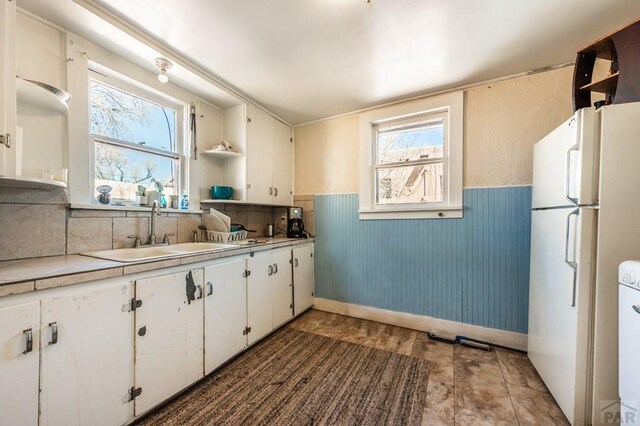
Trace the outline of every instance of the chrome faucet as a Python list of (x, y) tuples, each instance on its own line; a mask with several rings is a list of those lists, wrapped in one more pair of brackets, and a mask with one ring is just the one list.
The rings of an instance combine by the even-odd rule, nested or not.
[(156, 226), (155, 217), (156, 215), (159, 216), (161, 215), (161, 208), (159, 202), (156, 200), (154, 200), (152, 205), (151, 212), (150, 230), (149, 239), (149, 243), (147, 244), (153, 245), (157, 245), (157, 239), (155, 231), (156, 231), (155, 224)]

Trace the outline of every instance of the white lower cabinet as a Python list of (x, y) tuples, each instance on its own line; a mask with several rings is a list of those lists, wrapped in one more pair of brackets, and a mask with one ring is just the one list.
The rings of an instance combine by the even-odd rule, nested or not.
[(123, 425), (133, 416), (133, 404), (128, 403), (130, 389), (133, 385), (133, 314), (126, 310), (133, 295), (133, 287), (129, 281), (121, 279), (97, 285), (93, 288), (74, 293), (66, 293), (41, 301), (40, 329), (41, 365), (40, 425)]
[(313, 256), (314, 248), (313, 244), (309, 244), (293, 248), (293, 272), (294, 294), (294, 313), (296, 316), (313, 306), (314, 288), (314, 261)]
[(271, 276), (273, 272), (272, 257), (270, 252), (264, 251), (255, 254), (247, 259), (247, 268), (249, 275), (247, 278), (247, 304), (248, 344), (250, 345), (264, 337), (272, 331), (272, 283)]
[(272, 255), (273, 273), (271, 276), (272, 282), (272, 328), (278, 327), (293, 317), (293, 299), (292, 276), (292, 258), (291, 249), (284, 250), (274, 251)]
[(40, 305), (38, 301), (0, 308), (0, 424), (21, 426), (38, 424), (39, 355), (39, 315)]
[(203, 269), (198, 269), (157, 277), (136, 280), (136, 298), (142, 305), (136, 309), (135, 322), (135, 387), (141, 389), (141, 394), (135, 398), (135, 415), (141, 414), (203, 377), (203, 304), (204, 292)]
[(205, 349), (204, 362), (204, 370), (207, 375), (232, 357), (247, 347), (247, 290), (245, 274), (246, 264), (245, 258), (241, 258), (224, 262), (205, 268), (205, 288), (206, 292), (204, 308), (204, 345)]
[(296, 247), (262, 251), (251, 256), (216, 260), (207, 266), (154, 277), (149, 272), (136, 278), (120, 277), (52, 290), (0, 298), (0, 425), (124, 425), (189, 386), (287, 321), (313, 305), (313, 244)]

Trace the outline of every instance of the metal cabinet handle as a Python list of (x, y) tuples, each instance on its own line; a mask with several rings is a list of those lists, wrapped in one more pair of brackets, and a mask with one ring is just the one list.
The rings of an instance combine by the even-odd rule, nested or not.
[(58, 329), (57, 322), (51, 322), (50, 324), (49, 322), (49, 327), (51, 330), (51, 340), (48, 345), (52, 345), (57, 344), (58, 340)]
[(295, 258), (294, 261), (294, 267), (298, 267), (299, 263), (297, 258)]
[(276, 188), (278, 187), (274, 188), (274, 196), (276, 196), (277, 198), (278, 194), (278, 188)]
[(571, 153), (574, 151), (579, 151), (580, 149), (579, 143), (574, 145), (568, 149), (566, 154), (565, 187), (565, 197), (574, 204), (578, 206), (578, 198), (574, 198), (570, 196), (571, 168)]
[(274, 266), (270, 265), (268, 267), (268, 274), (270, 277), (273, 273), (273, 267)]
[(278, 268), (277, 264), (276, 265), (274, 262), (273, 267), (274, 272), (272, 273), (276, 274), (278, 272)]
[(203, 288), (202, 285), (197, 285), (196, 287), (199, 292), (199, 296), (197, 298), (198, 300), (203, 298), (204, 294)]
[(579, 216), (580, 209), (575, 209), (567, 215), (566, 224), (566, 230), (565, 253), (565, 263), (573, 269), (573, 278), (572, 301), (571, 306), (575, 307), (576, 300), (577, 270), (578, 265), (575, 259), (569, 261), (569, 246), (570, 230), (571, 216)]
[(633, 308), (636, 313), (640, 314), (640, 305), (633, 305)]
[(23, 352), (23, 354), (26, 354), (33, 351), (33, 333), (31, 328), (28, 329), (24, 330), (23, 330), (26, 340), (26, 348)]
[(273, 195), (273, 187), (269, 187), (269, 195)]
[(208, 282), (207, 284), (208, 288), (208, 291), (207, 296), (211, 296), (213, 293), (213, 284), (212, 282)]

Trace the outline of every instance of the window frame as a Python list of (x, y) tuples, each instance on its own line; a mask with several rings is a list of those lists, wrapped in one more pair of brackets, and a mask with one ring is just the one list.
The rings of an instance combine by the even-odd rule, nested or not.
[[(101, 67), (95, 67), (99, 69), (89, 68), (87, 81), (88, 105), (87, 123), (89, 131), (90, 150), (90, 188), (95, 192), (96, 182), (96, 143), (133, 150), (176, 160), (178, 171), (176, 178), (175, 194), (179, 195), (184, 191), (189, 191), (188, 155), (189, 151), (187, 138), (185, 134), (187, 110), (188, 104), (164, 94), (141, 83), (123, 76), (110, 73)], [(91, 105), (91, 81), (95, 81), (101, 84), (140, 98), (147, 101), (172, 109), (176, 112), (175, 134), (175, 151), (170, 151), (138, 144), (128, 141), (91, 133), (91, 117), (90, 113)], [(90, 200), (90, 204), (99, 205), (94, 195)]]
[[(361, 220), (380, 219), (458, 218), (463, 217), (462, 192), (463, 164), (463, 91), (458, 91), (367, 111), (359, 115), (359, 124), (360, 154), (359, 216)], [(417, 203), (397, 203), (381, 204), (377, 203), (377, 180), (376, 173), (379, 168), (378, 158), (377, 128), (397, 122), (406, 123), (425, 121), (431, 117), (444, 119), (444, 130), (445, 136), (442, 159), (420, 160), (392, 163), (395, 167), (426, 163), (443, 162), (443, 176), (444, 196), (442, 202)], [(386, 163), (385, 168), (390, 166)]]
[[(436, 208), (443, 205), (444, 200), (439, 202), (401, 203), (392, 203), (384, 204), (378, 202), (379, 190), (379, 184), (377, 176), (377, 172), (381, 169), (390, 169), (404, 167), (439, 163), (443, 163), (443, 187), (447, 187), (448, 178), (447, 175), (449, 159), (449, 150), (448, 131), (444, 130), (448, 127), (448, 115), (444, 112), (432, 112), (426, 114), (393, 120), (387, 120), (372, 124), (372, 134), (371, 147), (373, 151), (373, 184), (374, 194), (373, 199), (376, 205), (381, 209), (389, 209), (392, 205), (394, 210), (400, 207), (408, 209)], [(393, 163), (380, 163), (379, 152), (379, 141), (378, 136), (380, 133), (379, 128), (382, 127), (408, 125), (402, 127), (418, 127), (423, 123), (435, 122), (436, 121), (442, 121), (444, 138), (443, 143), (443, 153), (442, 157), (392, 162)]]

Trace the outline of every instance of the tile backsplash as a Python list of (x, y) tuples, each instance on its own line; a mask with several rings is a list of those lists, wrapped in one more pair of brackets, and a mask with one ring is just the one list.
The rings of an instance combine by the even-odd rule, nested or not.
[[(145, 244), (149, 232), (150, 212), (74, 209), (68, 208), (68, 198), (65, 190), (46, 190), (0, 187), (0, 261), (36, 257), (52, 256), (128, 247), (133, 247), (134, 241), (129, 235), (139, 235)], [(266, 235), (267, 224), (274, 223), (274, 233), (286, 234), (286, 223), (280, 219), (286, 216), (286, 208), (262, 206), (218, 204), (211, 206), (231, 217), (232, 223), (238, 223), (257, 232), (249, 233), (249, 237), (258, 237)], [(193, 242), (193, 231), (198, 229), (202, 222), (201, 214), (163, 212), (156, 220), (156, 232), (159, 242), (167, 234), (171, 243)], [(205, 240), (203, 231), (198, 231), (200, 242)], [(305, 208), (305, 224), (308, 228), (308, 212)]]

